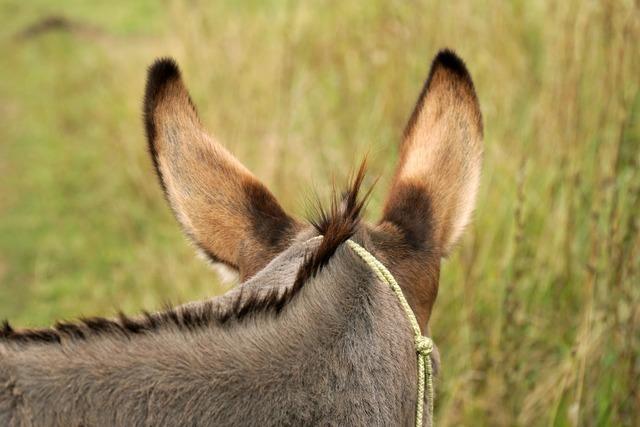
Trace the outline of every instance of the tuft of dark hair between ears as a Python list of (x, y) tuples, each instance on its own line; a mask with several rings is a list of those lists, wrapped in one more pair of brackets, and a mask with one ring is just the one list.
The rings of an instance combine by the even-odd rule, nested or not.
[(328, 210), (318, 201), (315, 206), (316, 213), (310, 219), (311, 224), (322, 237), (322, 241), (314, 251), (308, 254), (297, 274), (293, 289), (297, 291), (307, 281), (318, 273), (329, 261), (339, 246), (353, 236), (359, 226), (363, 209), (373, 188), (373, 184), (361, 198), (360, 191), (365, 177), (367, 161), (365, 157), (358, 170), (353, 176), (346, 190), (338, 197), (338, 192), (334, 190)]

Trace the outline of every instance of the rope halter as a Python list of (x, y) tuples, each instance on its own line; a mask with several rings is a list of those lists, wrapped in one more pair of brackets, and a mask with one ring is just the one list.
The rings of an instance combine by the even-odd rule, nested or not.
[(380, 280), (388, 285), (397, 297), (400, 305), (404, 312), (411, 326), (414, 336), (414, 345), (417, 355), (417, 363), (418, 373), (416, 419), (415, 426), (420, 427), (423, 425), (425, 390), (428, 402), (428, 413), (429, 425), (433, 427), (433, 402), (434, 398), (433, 381), (433, 370), (431, 356), (434, 346), (433, 341), (428, 337), (422, 335), (419, 324), (400, 287), (393, 276), (383, 264), (369, 252), (357, 243), (352, 240), (348, 240), (347, 243), (352, 250), (357, 253), (373, 271)]

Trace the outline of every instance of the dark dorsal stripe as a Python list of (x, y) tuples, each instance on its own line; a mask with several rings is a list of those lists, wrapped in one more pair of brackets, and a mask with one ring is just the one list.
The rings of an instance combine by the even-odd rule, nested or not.
[(296, 276), (293, 286), (272, 289), (268, 291), (257, 289), (246, 291), (241, 286), (234, 302), (224, 308), (212, 301), (208, 301), (203, 304), (178, 308), (168, 306), (162, 311), (155, 313), (144, 312), (141, 316), (129, 317), (120, 312), (117, 318), (110, 319), (98, 317), (82, 318), (75, 322), (58, 322), (48, 328), (26, 329), (16, 330), (5, 320), (0, 327), (0, 342), (4, 341), (20, 343), (60, 343), (64, 340), (83, 340), (104, 335), (130, 337), (134, 335), (152, 332), (161, 328), (172, 327), (187, 331), (205, 327), (213, 324), (224, 325), (233, 319), (238, 320), (255, 313), (269, 313), (278, 314), (298, 293), (309, 279), (315, 276), (329, 261), (339, 246), (354, 234), (360, 222), (362, 211), (371, 189), (360, 199), (359, 194), (367, 167), (364, 160), (346, 190), (339, 196), (335, 190), (328, 209), (317, 203), (316, 214), (310, 223), (323, 238), (320, 244), (311, 252), (307, 254)]

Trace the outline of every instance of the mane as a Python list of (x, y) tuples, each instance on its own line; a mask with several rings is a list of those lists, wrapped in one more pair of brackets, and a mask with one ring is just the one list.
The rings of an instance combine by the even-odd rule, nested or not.
[(315, 206), (315, 215), (308, 221), (322, 237), (320, 244), (312, 251), (306, 254), (292, 286), (272, 289), (266, 291), (259, 289), (246, 291), (241, 287), (232, 303), (224, 307), (212, 300), (197, 306), (176, 307), (166, 306), (164, 310), (155, 313), (143, 312), (141, 316), (130, 317), (122, 313), (112, 319), (99, 317), (81, 318), (75, 322), (56, 322), (52, 327), (16, 330), (5, 320), (0, 326), (0, 342), (59, 344), (66, 340), (78, 341), (106, 335), (129, 338), (135, 335), (153, 332), (163, 328), (172, 327), (185, 331), (194, 331), (214, 324), (223, 325), (234, 319), (239, 320), (256, 313), (272, 313), (277, 315), (303, 289), (304, 285), (326, 265), (339, 247), (355, 233), (360, 223), (362, 211), (373, 187), (371, 187), (363, 197), (359, 197), (366, 170), (366, 159), (340, 196), (334, 189), (328, 210), (318, 201)]
[(362, 211), (372, 190), (373, 186), (367, 191), (363, 197), (359, 197), (360, 190), (363, 182), (366, 170), (366, 158), (362, 161), (358, 170), (353, 176), (346, 190), (342, 192), (340, 198), (334, 188), (328, 210), (318, 201), (315, 206), (316, 214), (311, 216), (310, 223), (323, 238), (316, 250), (308, 255), (299, 270), (293, 287), (294, 291), (303, 286), (306, 281), (316, 275), (328, 262), (339, 246), (351, 237), (355, 232), (360, 224)]

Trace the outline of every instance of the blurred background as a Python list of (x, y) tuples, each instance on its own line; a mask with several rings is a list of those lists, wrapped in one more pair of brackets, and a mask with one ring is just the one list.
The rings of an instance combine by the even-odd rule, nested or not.
[(158, 56), (175, 56), (207, 128), (271, 188), (289, 211), (304, 217), (306, 202), (314, 191), (326, 197), (333, 177), (339, 184), (367, 152), (370, 160), (369, 182), (381, 177), (366, 215), (375, 221), (395, 164), (397, 143), (436, 52), (446, 46), (455, 49), (466, 62), (476, 84), (485, 123), (485, 162), (476, 215), (457, 251), (444, 263), (431, 329), (443, 357), (436, 407), (437, 425), (640, 425), (640, 35), (640, 2), (636, 1), (363, 1), (110, 1), (0, 0), (0, 316), (20, 326), (47, 325), (55, 319), (158, 309), (165, 300), (177, 303), (218, 294), (228, 289), (193, 253), (167, 207), (147, 156), (140, 109), (147, 66)]

